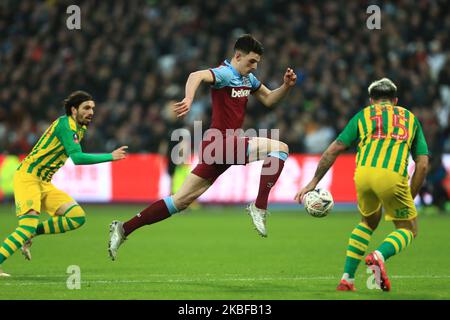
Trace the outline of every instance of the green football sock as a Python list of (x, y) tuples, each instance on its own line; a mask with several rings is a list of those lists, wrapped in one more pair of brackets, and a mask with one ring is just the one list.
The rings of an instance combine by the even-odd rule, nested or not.
[(344, 269), (344, 273), (348, 273), (348, 278), (352, 279), (355, 277), (355, 273), (357, 269), (359, 264), (363, 257), (366, 251), (370, 241), (373, 231), (364, 223), (359, 223), (356, 227), (352, 232), (350, 237), (347, 249)]
[(39, 217), (36, 215), (24, 215), (19, 217), (19, 226), (5, 239), (0, 248), (0, 265), (16, 251), (21, 248), (23, 244), (34, 236), (36, 231), (36, 228), (39, 222)]
[(401, 228), (392, 232), (388, 236), (377, 249), (383, 256), (384, 260), (388, 259), (394, 255), (400, 252), (404, 249), (411, 244), (414, 237), (412, 232), (407, 229)]

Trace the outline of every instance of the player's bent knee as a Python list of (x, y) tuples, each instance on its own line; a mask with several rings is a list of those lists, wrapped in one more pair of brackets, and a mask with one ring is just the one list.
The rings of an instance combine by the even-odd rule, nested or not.
[(289, 148), (287, 144), (283, 142), (279, 141), (276, 141), (272, 140), (270, 148), (270, 152), (283, 152), (287, 154), (289, 154)]
[(84, 210), (78, 205), (74, 205), (65, 212), (64, 216), (68, 219), (70, 220), (69, 228), (71, 229), (75, 229), (79, 228), (86, 223), (86, 214)]
[(77, 204), (78, 205), (74, 205), (67, 209), (65, 213), (64, 212), (64, 216), (71, 218), (74, 217), (81, 217), (85, 218), (86, 216), (86, 214), (84, 210)]
[(284, 161), (288, 158), (289, 152), (289, 148), (287, 144), (282, 142), (278, 142), (276, 148), (273, 148), (273, 152), (272, 150), (268, 155), (269, 156), (278, 158)]
[(34, 209), (30, 209), (29, 211), (24, 214), (25, 215), (39, 216), (39, 212), (35, 211)]
[(68, 211), (76, 206), (78, 206), (80, 205), (76, 202), (68, 202), (63, 204), (56, 210), (55, 215), (60, 216), (61, 216), (65, 215)]
[(394, 221), (395, 227), (398, 229), (405, 229), (411, 232), (414, 238), (416, 238), (418, 234), (418, 230), (416, 218), (411, 220), (406, 220)]
[(283, 153), (289, 154), (289, 148), (287, 144), (283, 142), (280, 142), (280, 150), (278, 151), (283, 152), (285, 152)]

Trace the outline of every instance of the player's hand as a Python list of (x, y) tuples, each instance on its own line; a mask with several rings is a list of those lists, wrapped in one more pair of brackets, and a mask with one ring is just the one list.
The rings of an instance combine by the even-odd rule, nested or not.
[(298, 202), (300, 205), (303, 201), (303, 198), (305, 194), (315, 189), (316, 186), (317, 185), (312, 182), (311, 182), (303, 188), (295, 195), (294, 200)]
[(126, 158), (126, 149), (129, 147), (127, 146), (123, 146), (117, 149), (112, 152), (113, 159), (114, 161), (124, 159)]
[(185, 97), (183, 100), (174, 104), (174, 111), (177, 115), (177, 117), (181, 117), (187, 114), (189, 111), (191, 107), (192, 103), (192, 99), (190, 98)]
[(294, 69), (288, 68), (287, 69), (284, 75), (284, 84), (288, 85), (290, 87), (295, 85), (297, 78), (297, 76), (293, 70)]

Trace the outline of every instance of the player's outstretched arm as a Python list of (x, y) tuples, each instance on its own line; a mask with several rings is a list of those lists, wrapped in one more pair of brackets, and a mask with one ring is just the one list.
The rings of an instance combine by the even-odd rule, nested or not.
[(328, 171), (334, 163), (339, 154), (344, 151), (347, 147), (344, 143), (336, 139), (327, 149), (322, 155), (316, 170), (314, 176), (310, 182), (306, 186), (299, 190), (299, 191), (293, 199), (299, 203), (303, 202), (303, 198), (306, 193), (315, 189), (317, 185)]
[(191, 107), (196, 91), (199, 86), (201, 82), (214, 83), (214, 78), (212, 72), (209, 70), (200, 70), (190, 74), (187, 80), (185, 88), (185, 98), (181, 101), (174, 104), (174, 111), (177, 115), (177, 117), (181, 117), (188, 113)]
[(411, 179), (411, 193), (413, 198), (415, 198), (420, 190), (424, 182), (428, 169), (428, 162), (429, 160), (428, 155), (419, 155), (414, 159), (415, 161), (415, 169), (413, 175)]
[(111, 161), (121, 160), (126, 158), (126, 150), (129, 146), (122, 146), (111, 153), (103, 154), (96, 154), (84, 153), (80, 151), (72, 153), (69, 155), (75, 165), (86, 165), (99, 163)]
[(291, 68), (287, 68), (283, 78), (283, 84), (278, 88), (274, 90), (268, 89), (265, 85), (261, 85), (260, 89), (257, 90), (254, 94), (258, 100), (266, 106), (270, 107), (277, 103), (286, 96), (290, 89), (292, 87), (296, 84), (297, 76)]
[(70, 157), (75, 165), (84, 165), (93, 164), (117, 160), (124, 159), (126, 155), (127, 146), (123, 146), (115, 150), (111, 153), (99, 154), (91, 154), (83, 152), (79, 142), (79, 138), (77, 132), (70, 128), (68, 120), (59, 121), (59, 122), (55, 130), (56, 136), (61, 142), (64, 148), (65, 153)]

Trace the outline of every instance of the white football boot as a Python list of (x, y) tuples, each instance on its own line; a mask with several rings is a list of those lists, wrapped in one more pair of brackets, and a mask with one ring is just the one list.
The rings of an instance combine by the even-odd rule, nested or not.
[(267, 210), (260, 209), (255, 206), (255, 203), (252, 203), (248, 205), (246, 209), (248, 213), (251, 217), (256, 230), (262, 237), (267, 237), (266, 224), (266, 216), (269, 214)]
[(0, 278), (3, 277), (11, 277), (11, 275), (6, 273), (0, 268)]
[(108, 246), (108, 250), (110, 258), (114, 261), (115, 260), (117, 256), (117, 252), (120, 246), (126, 239), (123, 228), (123, 222), (118, 221), (114, 220), (110, 225), (110, 238)]
[(31, 240), (28, 240), (22, 245), (21, 250), (22, 254), (26, 260), (30, 260), (32, 259), (31, 252), (31, 247), (32, 243)]

